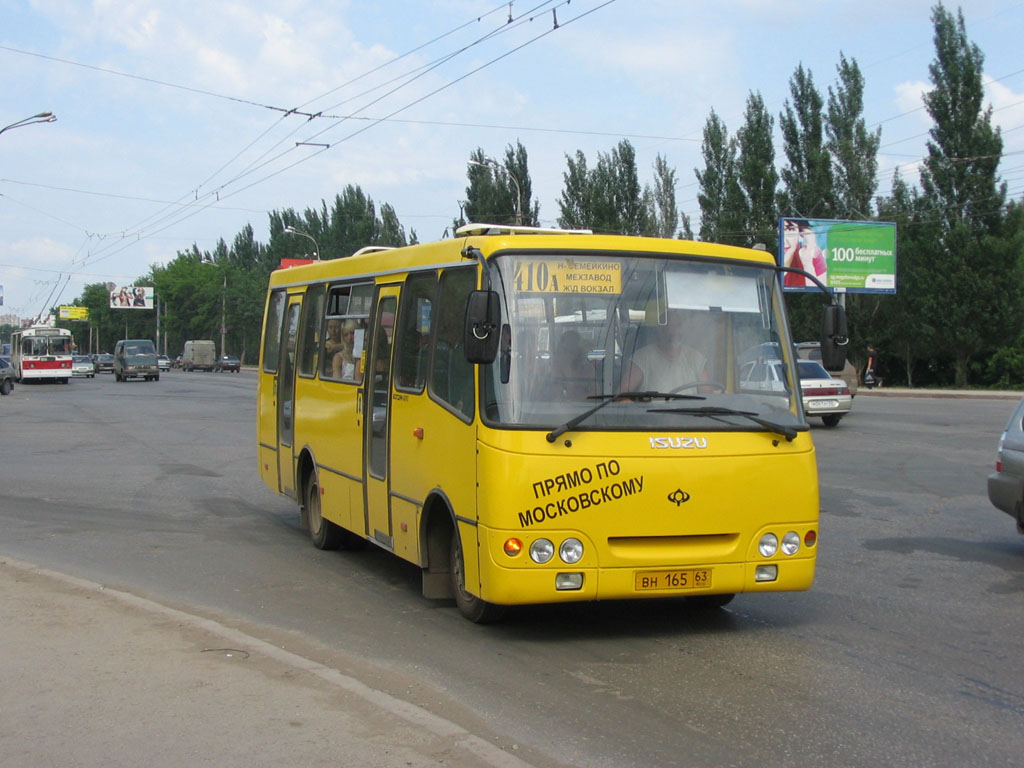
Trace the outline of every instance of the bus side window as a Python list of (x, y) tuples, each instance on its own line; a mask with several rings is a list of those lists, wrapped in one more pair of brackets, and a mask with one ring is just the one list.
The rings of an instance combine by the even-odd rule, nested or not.
[(263, 371), (269, 373), (276, 373), (278, 369), (281, 335), (284, 318), (286, 295), (284, 291), (279, 290), (272, 293), (268, 304), (265, 326), (263, 357)]
[(412, 274), (407, 281), (401, 299), (398, 335), (397, 371), (396, 388), (403, 391), (422, 392), (427, 380), (430, 335), (432, 328), (434, 301), (437, 281), (435, 272)]
[(325, 290), (324, 285), (312, 285), (307, 290), (300, 323), (300, 349), (298, 371), (301, 376), (308, 377), (315, 375), (317, 364), (317, 357), (319, 346), (319, 333), (322, 319)]
[(437, 323), (432, 362), (430, 389), (432, 395), (448, 405), (468, 420), (472, 419), (475, 407), (473, 366), (466, 359), (462, 341), (467, 300), (470, 292), (475, 288), (476, 274), (474, 269), (459, 268), (447, 271), (442, 275), (438, 292)]

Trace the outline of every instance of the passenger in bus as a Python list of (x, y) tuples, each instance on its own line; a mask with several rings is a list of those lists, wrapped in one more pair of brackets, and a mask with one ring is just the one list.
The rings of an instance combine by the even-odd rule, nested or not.
[(339, 328), (340, 346), (337, 346), (331, 358), (332, 362), (332, 373), (334, 377), (349, 381), (358, 381), (360, 378), (356, 359), (354, 355), (354, 338), (358, 323), (354, 320), (347, 320), (343, 323), (339, 322)]
[(571, 401), (583, 400), (596, 393), (595, 371), (587, 357), (588, 348), (582, 336), (575, 330), (569, 330), (562, 333), (558, 340), (548, 379), (542, 393), (542, 400)]
[(684, 343), (685, 329), (682, 314), (677, 311), (669, 311), (665, 324), (657, 326), (655, 341), (639, 349), (634, 353), (631, 361), (625, 368), (621, 383), (620, 391), (652, 391), (670, 393), (683, 389), (689, 389), (688, 385), (708, 381), (705, 358), (700, 352)]

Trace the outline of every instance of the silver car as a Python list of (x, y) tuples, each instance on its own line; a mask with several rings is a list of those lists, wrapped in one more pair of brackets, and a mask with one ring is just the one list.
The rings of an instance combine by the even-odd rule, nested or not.
[(835, 427), (845, 415), (849, 413), (852, 407), (852, 395), (845, 381), (830, 374), (817, 362), (809, 360), (797, 360), (802, 399), (805, 415), (810, 416), (820, 416), (826, 427)]
[(993, 505), (1013, 517), (1019, 534), (1024, 534), (1024, 427), (1024, 399), (1022, 399), (1013, 412), (999, 440), (995, 468), (995, 472), (989, 474), (987, 481), (988, 496)]
[(74, 355), (72, 359), (72, 377), (84, 377), (93, 378), (95, 375), (95, 365), (90, 357), (85, 355)]

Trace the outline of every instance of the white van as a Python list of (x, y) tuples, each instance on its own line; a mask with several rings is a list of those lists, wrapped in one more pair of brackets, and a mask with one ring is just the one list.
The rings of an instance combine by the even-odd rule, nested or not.
[(189, 340), (185, 342), (180, 366), (186, 371), (201, 370), (211, 371), (215, 369), (217, 358), (214, 340)]

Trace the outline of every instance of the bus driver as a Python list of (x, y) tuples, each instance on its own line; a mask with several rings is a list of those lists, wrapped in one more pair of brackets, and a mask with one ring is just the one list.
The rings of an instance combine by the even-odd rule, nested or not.
[(679, 312), (668, 311), (665, 325), (659, 325), (654, 343), (649, 344), (636, 351), (622, 378), (620, 391), (652, 391), (670, 393), (689, 384), (708, 381), (705, 357), (699, 352), (682, 342), (685, 334), (682, 316)]

